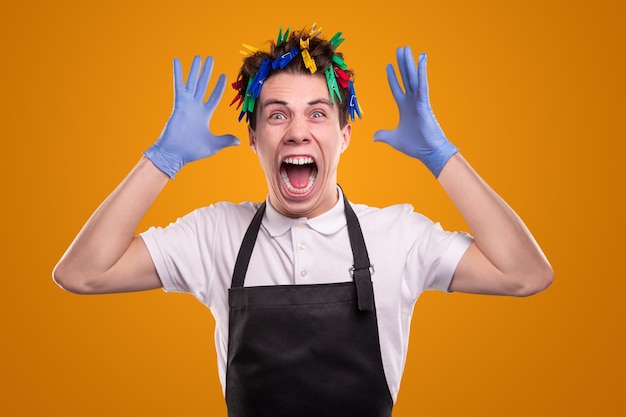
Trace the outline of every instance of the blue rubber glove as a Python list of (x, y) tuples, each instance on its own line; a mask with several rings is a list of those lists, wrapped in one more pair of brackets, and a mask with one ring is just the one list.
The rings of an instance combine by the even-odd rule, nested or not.
[(214, 89), (205, 103), (204, 99), (213, 67), (213, 58), (209, 57), (205, 60), (201, 73), (199, 71), (202, 61), (200, 57), (196, 56), (193, 61), (186, 84), (183, 84), (181, 63), (178, 59), (174, 59), (174, 87), (175, 97), (173, 111), (159, 138), (144, 154), (159, 169), (171, 178), (187, 163), (211, 156), (223, 148), (239, 144), (239, 140), (231, 135), (216, 136), (210, 132), (209, 125), (211, 117), (223, 95), (226, 79), (222, 73), (219, 78)]
[(386, 143), (402, 153), (418, 159), (437, 177), (446, 163), (458, 150), (445, 136), (432, 111), (429, 98), (426, 68), (426, 56), (423, 52), (419, 58), (417, 68), (411, 50), (408, 46), (404, 48), (397, 48), (397, 55), (398, 66), (403, 82), (405, 93), (400, 86), (395, 72), (391, 63), (387, 67), (387, 76), (392, 93), (399, 109), (400, 119), (398, 126), (393, 130), (379, 130), (374, 136), (374, 140)]

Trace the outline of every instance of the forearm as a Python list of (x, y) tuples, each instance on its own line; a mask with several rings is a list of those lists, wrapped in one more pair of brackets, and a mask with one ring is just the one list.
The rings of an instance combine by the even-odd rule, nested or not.
[(93, 285), (102, 286), (96, 282), (104, 279), (107, 273), (116, 265), (131, 246), (139, 223), (156, 198), (168, 182), (168, 177), (158, 169), (146, 158), (142, 158), (129, 174), (95, 211), (80, 231), (55, 269), (54, 276), (56, 281), (65, 288), (79, 292), (91, 292), (83, 289)]
[[(552, 270), (545, 256), (530, 232), (518, 215), (512, 209), (474, 170), (460, 154), (456, 154), (447, 163), (439, 176), (438, 180), (466, 221), (475, 240), (475, 246), (493, 266), (495, 275), (502, 281), (493, 293), (511, 293), (511, 295), (527, 295), (545, 288), (552, 281)], [(468, 290), (472, 292), (481, 292), (481, 288), (461, 288), (456, 290)]]

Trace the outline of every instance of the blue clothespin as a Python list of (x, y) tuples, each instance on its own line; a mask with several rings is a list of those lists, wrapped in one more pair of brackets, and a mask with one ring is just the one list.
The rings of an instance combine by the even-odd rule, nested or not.
[(263, 84), (269, 73), (270, 69), (270, 58), (265, 58), (262, 62), (252, 82), (247, 91), (251, 96), (255, 99), (259, 97)]
[(353, 122), (354, 120), (355, 122), (355, 112), (360, 120), (361, 118), (361, 109), (357, 99), (356, 96), (353, 82), (349, 80), (349, 89), (350, 95), (349, 106), (350, 116)]
[(278, 69), (276, 68), (284, 69), (295, 57), (299, 53), (299, 49), (298, 47), (294, 47), (293, 49), (282, 55), (278, 58), (272, 62), (272, 69)]

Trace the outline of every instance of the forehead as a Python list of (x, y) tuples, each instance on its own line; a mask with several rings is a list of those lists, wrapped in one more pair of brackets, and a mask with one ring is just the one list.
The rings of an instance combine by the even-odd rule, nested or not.
[(307, 103), (312, 101), (321, 99), (328, 100), (330, 98), (326, 81), (324, 77), (319, 75), (297, 74), (281, 72), (271, 76), (265, 81), (261, 90), (260, 99), (261, 103), (270, 100), (276, 100), (283, 101), (289, 104)]

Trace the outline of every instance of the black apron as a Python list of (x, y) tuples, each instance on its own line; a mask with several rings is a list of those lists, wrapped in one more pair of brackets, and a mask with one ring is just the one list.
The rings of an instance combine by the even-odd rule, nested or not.
[[(229, 336), (226, 381), (226, 399), (229, 417), (309, 417), (376, 417), (391, 416), (393, 403), (384, 373), (381, 355), (369, 259), (358, 219), (344, 195), (345, 214), (355, 264), (349, 269), (354, 280), (348, 282), (327, 284), (244, 287), (245, 276), (265, 210), (265, 202), (257, 211), (244, 237), (235, 265), (229, 297)], [(348, 267), (337, 274), (348, 273)]]

